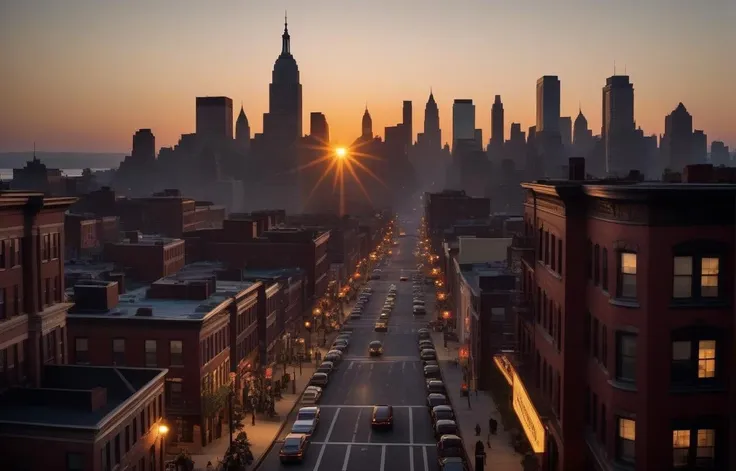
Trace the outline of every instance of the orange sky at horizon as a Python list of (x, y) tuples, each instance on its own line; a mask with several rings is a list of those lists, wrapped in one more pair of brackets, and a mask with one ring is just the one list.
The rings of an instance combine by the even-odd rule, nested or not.
[[(555, 9), (526, 0), (515, 2), (462, 0), (427, 10), (425, 1), (407, 0), (400, 5), (387, 0), (349, 4), (332, 0), (314, 0), (309, 3), (287, 0), (254, 6), (242, 1), (223, 0), (216, 10), (193, 0), (128, 1), (125, 6), (108, 0), (68, 0), (65, 6), (36, 0), (0, 9), (0, 56), (10, 72), (0, 88), (0, 151), (30, 150), (35, 140), (40, 151), (130, 152), (132, 134), (139, 128), (152, 128), (159, 146), (174, 146), (181, 134), (195, 131), (195, 96), (224, 95), (233, 99), (236, 116), (242, 101), (253, 132), (260, 132), (268, 101), (268, 85), (273, 64), (280, 51), (284, 7), (288, 8), (293, 53), (299, 65), (303, 88), (304, 132), (308, 133), (310, 111), (325, 113), (334, 144), (350, 144), (360, 133), (361, 119), (366, 102), (371, 113), (376, 134), (383, 135), (383, 128), (400, 122), (402, 100), (414, 101), (414, 133), (422, 132), (425, 103), (431, 86), (439, 106), (444, 142), (452, 140), (451, 109), (455, 98), (472, 98), (476, 105), (476, 121), (485, 141), (489, 139), (490, 109), (495, 94), (501, 94), (505, 107), (506, 139), (511, 122), (520, 122), (524, 131), (535, 122), (535, 82), (540, 75), (559, 75), (562, 86), (562, 115), (575, 118), (580, 104), (594, 134), (601, 132), (601, 89), (616, 60), (619, 74), (626, 68), (634, 84), (636, 119), (647, 135), (663, 133), (664, 118), (681, 100), (692, 114), (694, 127), (706, 131), (709, 141), (722, 140), (736, 148), (736, 94), (728, 93), (736, 65), (725, 60), (731, 52), (720, 36), (736, 18), (736, 2), (711, 0), (708, 10), (680, 0), (621, 1), (617, 7), (580, 0), (561, 0)], [(622, 36), (615, 21), (626, 21), (630, 30)], [(594, 23), (604, 16), (611, 24)], [(553, 34), (547, 31), (549, 24), (557, 25)]]

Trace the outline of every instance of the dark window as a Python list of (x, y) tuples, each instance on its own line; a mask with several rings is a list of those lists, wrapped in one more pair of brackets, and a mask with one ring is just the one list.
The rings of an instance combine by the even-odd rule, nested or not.
[(637, 271), (637, 254), (630, 252), (619, 252), (619, 271), (617, 293), (619, 297), (628, 298), (636, 298), (637, 288), (637, 283), (636, 279)]
[(113, 365), (121, 366), (125, 365), (125, 339), (117, 338), (119, 339), (113, 339), (112, 350), (113, 361)]
[(564, 274), (563, 273), (563, 243), (562, 238), (558, 239), (558, 249), (557, 253), (558, 263), (557, 270), (560, 275)]
[(602, 403), (601, 406), (600, 429), (600, 440), (602, 444), (606, 444), (607, 414), (607, 410), (606, 405)]
[(549, 258), (550, 252), (549, 248), (550, 244), (550, 239), (549, 237), (550, 235), (548, 231), (545, 231), (544, 236), (544, 263), (549, 266)]
[(635, 382), (636, 378), (636, 347), (637, 335), (629, 333), (618, 332), (616, 342), (616, 378), (621, 381)]
[(89, 364), (90, 359), (89, 352), (89, 342), (87, 338), (77, 337), (75, 340), (75, 360), (77, 364)]
[(114, 462), (116, 465), (120, 463), (121, 457), (120, 436), (119, 432), (115, 437), (114, 442)]
[(170, 366), (183, 366), (183, 342), (179, 340), (171, 340), (170, 343)]
[(593, 270), (593, 247), (592, 243), (589, 239), (587, 242), (586, 260), (587, 270), (587, 275), (589, 280), (592, 280)]
[(133, 417), (132, 428), (132, 443), (134, 444), (138, 441), (138, 436), (137, 417), (135, 417), (134, 419)]
[(157, 340), (145, 340), (145, 367), (158, 367), (157, 354)]
[(671, 368), (672, 382), (680, 384), (707, 384), (717, 377), (717, 350), (718, 342), (714, 339), (695, 339), (691, 340), (674, 340), (672, 343), (672, 364)]
[(600, 334), (599, 329), (599, 322), (597, 318), (593, 316), (592, 321), (592, 330), (591, 334), (592, 344), (592, 356), (598, 360), (600, 356), (599, 347), (599, 338)]
[(606, 248), (602, 248), (601, 265), (601, 285), (602, 289), (608, 291), (608, 253)]
[(636, 421), (632, 419), (618, 417), (617, 432), (616, 455), (619, 460), (633, 463), (635, 460)]
[(720, 296), (719, 290), (720, 266), (720, 258), (716, 257), (688, 256), (675, 256), (673, 260), (673, 298), (680, 299), (699, 299), (716, 298)]
[(557, 265), (556, 252), (556, 237), (553, 233), (550, 236), (550, 267), (554, 270), (556, 270)]
[(598, 244), (595, 244), (594, 249), (594, 265), (593, 269), (594, 285), (598, 285), (600, 281), (600, 248)]
[(172, 406), (178, 406), (182, 404), (183, 400), (183, 383), (180, 381), (172, 381), (167, 383), (168, 389), (169, 391), (168, 404)]
[(126, 426), (125, 428), (124, 443), (124, 453), (128, 453), (130, 449), (130, 426)]
[(67, 453), (67, 458), (66, 471), (84, 471), (85, 468), (84, 463), (84, 455), (80, 453)]
[(605, 368), (607, 368), (607, 361), (608, 357), (607, 346), (607, 328), (604, 324), (601, 327), (601, 350), (600, 361)]
[(586, 311), (584, 322), (584, 344), (586, 352), (590, 352), (591, 339), (592, 317), (590, 313)]

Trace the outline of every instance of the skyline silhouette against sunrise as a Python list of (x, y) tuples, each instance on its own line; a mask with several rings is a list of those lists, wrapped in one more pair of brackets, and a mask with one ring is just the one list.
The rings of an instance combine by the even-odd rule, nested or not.
[(401, 119), (401, 100), (413, 100), (414, 122), (421, 123), (430, 86), (438, 103), (445, 140), (450, 137), (453, 99), (472, 98), (477, 106), (476, 120), (485, 139), (489, 136), (491, 104), (496, 93), (502, 96), (506, 114), (506, 138), (510, 122), (521, 122), (523, 130), (534, 124), (536, 80), (543, 75), (559, 75), (562, 84), (561, 115), (575, 117), (580, 106), (595, 134), (600, 132), (602, 86), (613, 72), (630, 74), (635, 90), (636, 123), (648, 134), (662, 134), (665, 116), (682, 101), (693, 116), (694, 128), (706, 130), (709, 142), (717, 139), (736, 147), (736, 94), (729, 92), (736, 64), (729, 60), (729, 27), (736, 19), (736, 4), (727, 0), (710, 0), (707, 6), (678, 0), (623, 1), (605, 5), (583, 0), (568, 0), (545, 6), (529, 0), (512, 2), (464, 0), (434, 6), (419, 0), (344, 3), (332, 0), (257, 2), (223, 0), (216, 5), (192, 0), (129, 1), (73, 0), (54, 2), (36, 0), (0, 7), (0, 55), (8, 72), (0, 88), (0, 151), (27, 151), (36, 143), (40, 151), (129, 152), (131, 133), (139, 128), (152, 128), (159, 146), (175, 145), (182, 133), (194, 132), (195, 96), (222, 95), (232, 97), (236, 114), (242, 102), (254, 133), (262, 131), (262, 115), (268, 108), (268, 85), (273, 64), (280, 50), (284, 10), (288, 10), (293, 54), (299, 66), (304, 93), (303, 129), (308, 130), (309, 111), (322, 111), (328, 119), (333, 142), (345, 145), (359, 135), (362, 113), (367, 102), (377, 134)]

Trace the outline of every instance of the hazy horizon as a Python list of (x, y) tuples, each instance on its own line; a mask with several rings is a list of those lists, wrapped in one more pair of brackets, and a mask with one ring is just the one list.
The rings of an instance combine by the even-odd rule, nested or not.
[(129, 152), (135, 129), (152, 127), (158, 147), (174, 145), (181, 134), (194, 132), (195, 96), (222, 95), (232, 97), (236, 115), (242, 101), (253, 133), (261, 132), (273, 64), (280, 51), (284, 9), (288, 9), (293, 54), (299, 65), (304, 98), (304, 131), (308, 133), (310, 111), (325, 113), (334, 143), (348, 144), (360, 134), (360, 121), (366, 102), (371, 113), (376, 135), (401, 120), (401, 100), (413, 100), (415, 134), (423, 129), (424, 105), (431, 86), (439, 106), (444, 142), (451, 140), (451, 102), (457, 98), (472, 98), (477, 106), (476, 122), (488, 142), (491, 104), (498, 93), (504, 101), (506, 139), (511, 122), (520, 122), (524, 130), (534, 124), (536, 79), (543, 75), (559, 75), (562, 86), (561, 115), (576, 118), (579, 104), (594, 134), (600, 133), (601, 91), (607, 76), (626, 71), (634, 84), (636, 123), (648, 134), (662, 134), (665, 116), (682, 101), (693, 116), (693, 126), (708, 133), (708, 141), (721, 140), (736, 148), (736, 94), (729, 92), (736, 69), (729, 40), (736, 17), (736, 1), (710, 0), (705, 4), (683, 0), (623, 1), (607, 3), (579, 0), (566, 0), (543, 5), (529, 0), (512, 2), (463, 0), (430, 6), (421, 0), (355, 2), (287, 0), (254, 5), (244, 1), (222, 0), (214, 4), (192, 0), (126, 1), (93, 0), (29, 1), (0, 5), (0, 52), (7, 74), (0, 88), (0, 151), (29, 151), (36, 141), (38, 151)]

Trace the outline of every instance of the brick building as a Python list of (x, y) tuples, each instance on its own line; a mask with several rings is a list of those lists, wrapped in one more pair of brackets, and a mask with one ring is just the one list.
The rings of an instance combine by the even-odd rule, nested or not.
[(65, 255), (67, 259), (95, 259), (101, 257), (105, 244), (117, 242), (120, 237), (119, 219), (115, 216), (96, 217), (90, 214), (72, 214), (65, 215)]
[(154, 236), (144, 235), (137, 231), (126, 231), (120, 241), (105, 244), (103, 257), (104, 261), (115, 264), (118, 269), (126, 273), (129, 277), (141, 282), (150, 282), (160, 278), (176, 274), (185, 264), (185, 240)]
[(438, 193), (424, 193), (424, 218), (433, 253), (441, 253), (444, 231), (450, 228), (459, 220), (487, 219), (491, 212), (491, 204), (489, 198), (475, 198), (467, 195), (464, 191), (446, 190)]
[(518, 356), (500, 356), (495, 359), (514, 389), (514, 409), (546, 470), (581, 470), (730, 469), (734, 464), (734, 431), (732, 422), (736, 378), (730, 373), (734, 356), (734, 230), (736, 186), (727, 184), (594, 182), (569, 180), (525, 183), (525, 233), (515, 239), (521, 271), (521, 301), (518, 306)]
[(184, 233), (200, 229), (221, 227), (225, 216), (225, 208), (205, 201), (199, 201), (182, 196), (178, 190), (168, 190), (143, 198), (129, 198), (117, 197), (114, 191), (107, 186), (83, 196), (74, 206), (74, 212), (81, 213), (91, 213), (97, 217), (108, 216), (119, 216), (121, 229), (127, 231), (134, 231), (174, 238), (182, 237)]
[(309, 302), (323, 295), (327, 290), (329, 263), (327, 249), (331, 231), (326, 230), (284, 227), (283, 224), (274, 225), (276, 218), (273, 211), (269, 213), (252, 213), (248, 215), (232, 215), (222, 223), (224, 228), (195, 231), (185, 235), (186, 245), (187, 261), (220, 261), (227, 264), (229, 268), (255, 270), (280, 269), (286, 267), (297, 267), (303, 270), (305, 274), (306, 294)]
[(74, 203), (74, 198), (51, 198), (39, 193), (1, 192), (0, 197), (0, 438), (0, 453), (3, 469), (23, 470), (56, 469), (107, 471), (119, 466), (138, 471), (160, 465), (162, 454), (159, 426), (164, 410), (162, 399), (165, 370), (96, 368), (68, 365), (67, 312), (71, 304), (64, 302), (64, 212)]
[(219, 266), (205, 263), (188, 266), (177, 274), (136, 289), (125, 288), (122, 295), (117, 281), (81, 281), (74, 287), (76, 304), (69, 314), (70, 364), (121, 365), (136, 367), (165, 367), (169, 370), (166, 379), (166, 418), (172, 429), (168, 439), (170, 443), (185, 446), (193, 451), (228, 433), (225, 412), (216, 398), (232, 388), (230, 374), (235, 372), (235, 388), (242, 394), (243, 379), (265, 362), (269, 345), (275, 344), (278, 337), (277, 324), (281, 305), (278, 297), (279, 285), (257, 282), (216, 280)]

